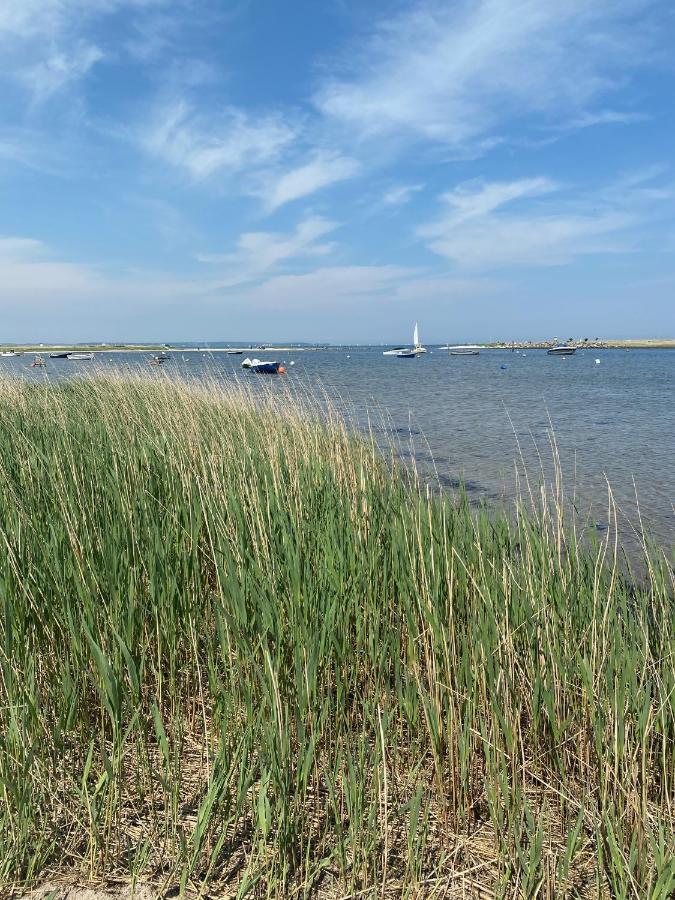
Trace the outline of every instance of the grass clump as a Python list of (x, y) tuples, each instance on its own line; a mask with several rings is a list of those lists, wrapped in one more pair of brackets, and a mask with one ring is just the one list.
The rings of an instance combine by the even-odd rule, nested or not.
[(580, 547), (561, 521), (561, 506), (542, 497), (512, 519), (475, 513), (400, 477), (369, 441), (354, 438), (336, 418), (315, 416), (287, 397), (129, 376), (96, 378), (55, 386), (0, 382), (0, 883), (6, 891), (54, 878), (144, 880), (168, 891), (211, 896), (596, 897), (666, 899), (675, 889), (675, 694), (673, 577), (665, 558), (652, 553), (640, 586), (620, 575), (612, 535), (594, 549)]

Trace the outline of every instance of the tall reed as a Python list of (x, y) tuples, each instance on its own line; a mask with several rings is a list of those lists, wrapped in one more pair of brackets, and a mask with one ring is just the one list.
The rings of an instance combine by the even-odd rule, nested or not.
[(479, 512), (410, 481), (368, 439), (356, 438), (336, 415), (285, 395), (130, 376), (91, 378), (57, 386), (0, 381), (0, 882), (6, 893), (65, 873), (71, 879), (127, 879), (209, 896), (596, 897), (665, 899), (675, 892), (675, 608), (672, 564), (645, 544), (645, 578), (623, 575), (613, 529), (595, 547), (583, 546), (564, 521), (562, 489), (526, 491), (515, 517)]

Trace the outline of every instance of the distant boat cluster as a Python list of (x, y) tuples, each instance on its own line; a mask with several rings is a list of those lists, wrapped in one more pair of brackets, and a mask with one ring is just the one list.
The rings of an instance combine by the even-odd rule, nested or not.
[(388, 356), (392, 356), (400, 358), (415, 358), (428, 352), (421, 344), (419, 338), (418, 324), (415, 322), (413, 337), (413, 344), (412, 348), (400, 347), (396, 347), (383, 352), (383, 355)]
[[(419, 334), (418, 323), (415, 323), (413, 335), (413, 346), (410, 348), (399, 346), (382, 352), (384, 356), (393, 356), (399, 358), (415, 358), (428, 352), (421, 344), (419, 338)], [(479, 345), (473, 345), (469, 344), (459, 345), (451, 345), (447, 344), (439, 348), (443, 351), (448, 351), (450, 355), (459, 356), (478, 356), (482, 347)]]

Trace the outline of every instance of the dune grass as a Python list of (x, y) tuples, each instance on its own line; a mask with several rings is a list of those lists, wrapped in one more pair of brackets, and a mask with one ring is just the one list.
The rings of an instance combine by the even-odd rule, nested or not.
[(288, 897), (671, 897), (675, 888), (675, 612), (672, 571), (664, 555), (646, 550), (645, 577), (638, 586), (621, 574), (613, 530), (594, 548), (580, 546), (563, 520), (559, 493), (533, 492), (512, 517), (478, 514), (407, 479), (368, 440), (352, 436), (335, 416), (320, 416), (287, 397), (130, 376), (100, 377), (56, 386), (0, 381), (0, 890), (5, 894), (51, 879), (144, 881), (174, 895)]

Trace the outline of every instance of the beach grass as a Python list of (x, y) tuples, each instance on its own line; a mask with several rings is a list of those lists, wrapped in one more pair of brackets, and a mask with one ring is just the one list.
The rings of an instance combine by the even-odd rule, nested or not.
[(0, 890), (4, 895), (52, 880), (151, 883), (162, 894), (217, 897), (546, 897), (669, 898), (675, 890), (675, 608), (672, 561), (646, 541), (640, 578), (624, 571), (615, 527), (590, 546), (565, 519), (562, 486), (527, 483), (512, 515), (473, 511), (465, 500), (438, 495), (405, 472), (367, 436), (357, 436), (323, 403), (299, 400), (274, 385), (259, 392), (129, 374), (81, 379), (59, 384), (0, 380)]

